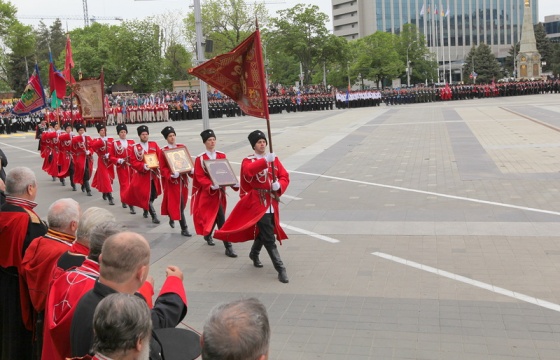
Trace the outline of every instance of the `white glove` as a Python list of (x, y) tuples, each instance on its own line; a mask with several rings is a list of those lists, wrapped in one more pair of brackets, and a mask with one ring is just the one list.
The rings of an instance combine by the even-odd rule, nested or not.
[(120, 158), (117, 160), (118, 164), (123, 164), (124, 163), (124, 159)]
[(86, 155), (90, 155), (90, 151), (88, 150), (86, 150), (85, 153)]
[(109, 154), (107, 152), (104, 156), (105, 159), (108, 159), (109, 158)]
[(217, 190), (221, 187), (215, 185), (211, 185), (210, 189), (211, 188), (213, 190)]
[(174, 178), (178, 178), (180, 174), (178, 173), (180, 172), (176, 172), (172, 174), (171, 177)]
[(277, 181), (276, 181), (272, 183), (272, 190), (274, 191), (278, 191), (280, 188), (280, 183)]
[(274, 153), (267, 153), (265, 156), (266, 161), (269, 162), (269, 163), (274, 161), (276, 157)]
[(194, 168), (192, 168), (189, 172), (189, 174), (193, 175), (194, 173)]
[(232, 188), (239, 188), (240, 187), (240, 183), (238, 181), (236, 184), (232, 185)]
[(147, 164), (144, 164), (144, 170), (149, 171), (150, 168), (149, 167)]

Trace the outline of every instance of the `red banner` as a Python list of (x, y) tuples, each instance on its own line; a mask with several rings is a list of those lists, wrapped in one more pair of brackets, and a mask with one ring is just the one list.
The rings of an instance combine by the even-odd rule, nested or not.
[(260, 35), (258, 28), (256, 31), (230, 52), (217, 56), (210, 60), (196, 67), (189, 69), (189, 73), (199, 78), (231, 98), (238, 103), (242, 111), (249, 115), (269, 119), (267, 95), (264, 72)]
[(40, 78), (39, 73), (39, 69), (37, 65), (35, 65), (35, 70), (30, 78), (26, 87), (25, 88), (21, 98), (11, 111), (15, 115), (21, 116), (38, 111), (42, 109), (46, 106), (46, 101), (44, 92)]

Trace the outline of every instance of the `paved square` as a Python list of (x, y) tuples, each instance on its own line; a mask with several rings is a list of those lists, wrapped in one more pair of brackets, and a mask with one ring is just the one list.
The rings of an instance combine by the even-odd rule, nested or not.
[[(255, 269), (247, 256), (251, 243), (234, 244), (239, 258), (226, 258), (222, 244), (209, 248), (201, 236), (181, 237), (178, 230), (169, 227), (165, 218), (159, 226), (118, 206), (111, 207), (94, 191), (93, 198), (61, 186), (40, 170), (41, 162), (33, 135), (0, 137), (0, 145), (9, 159), (8, 168), (21, 164), (33, 168), (39, 179), (38, 213), (45, 217), (48, 206), (57, 198), (74, 197), (86, 208), (94, 205), (108, 208), (130, 229), (145, 234), (153, 248), (151, 272), (161, 286), (165, 266), (172, 263), (183, 268), (189, 303), (185, 324), (201, 332), (208, 311), (219, 302), (255, 295), (267, 305), (273, 333), (269, 359), (560, 359), (560, 127), (560, 94), (502, 98), (271, 115), (273, 149), (291, 174), (291, 184), (281, 205), (281, 219), (290, 238), (279, 248), (290, 278), (290, 284), (280, 284), (267, 254), (261, 256), (265, 268)], [(252, 152), (246, 135), (257, 128), (266, 131), (266, 121), (250, 117), (211, 119), (210, 125), (217, 135), (217, 149), (226, 152), (237, 173), (242, 158)], [(173, 122), (179, 143), (185, 143), (193, 156), (203, 151), (201, 121)], [(151, 139), (163, 144), (162, 123), (149, 124)], [(228, 208), (233, 208), (238, 195), (230, 190)], [(136, 138), (134, 125), (129, 125), (130, 138)], [(112, 127), (108, 135), (116, 136)]]

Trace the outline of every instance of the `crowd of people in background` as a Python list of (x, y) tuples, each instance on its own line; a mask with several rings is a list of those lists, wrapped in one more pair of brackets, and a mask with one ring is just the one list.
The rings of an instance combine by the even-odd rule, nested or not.
[[(387, 106), (453, 100), (465, 100), (469, 99), (551, 93), (560, 93), (560, 79), (551, 78), (546, 80), (501, 82), (486, 84), (458, 84), (435, 86), (422, 86), (395, 88), (354, 90), (338, 89), (329, 86), (315, 85), (296, 87), (287, 87), (272, 84), (268, 89), (268, 108), (271, 115), (284, 113), (379, 106), (384, 102)], [(200, 99), (200, 92), (192, 90), (172, 91), (163, 90), (154, 93), (146, 94), (122, 93), (105, 95), (105, 109), (108, 125), (160, 122), (202, 119), (202, 105)], [(12, 103), (4, 101), (0, 107), (0, 134), (33, 131), (42, 118), (49, 123), (55, 121), (61, 123), (83, 123), (87, 126), (92, 126), (93, 122), (85, 122), (76, 104), (70, 106), (70, 100), (66, 98), (59, 109), (45, 109), (35, 114), (19, 117), (11, 114)], [(218, 91), (208, 91), (208, 118), (246, 116), (236, 102)]]

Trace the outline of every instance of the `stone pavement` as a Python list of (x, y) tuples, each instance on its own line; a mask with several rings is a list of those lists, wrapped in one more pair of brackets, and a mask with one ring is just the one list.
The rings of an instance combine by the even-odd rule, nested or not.
[[(49, 204), (57, 198), (71, 196), (79, 200), (83, 207), (98, 206), (110, 208), (129, 229), (143, 233), (153, 246), (151, 272), (161, 286), (165, 266), (172, 263), (183, 268), (189, 303), (185, 325), (200, 331), (209, 310), (219, 302), (255, 295), (268, 306), (272, 329), (270, 359), (560, 359), (560, 237), (560, 96), (556, 94), (397, 106), (275, 115), (271, 118), (273, 150), (291, 173), (291, 184), (281, 205), (281, 219), (290, 238), (279, 248), (290, 278), (290, 284), (279, 283), (268, 256), (262, 253), (263, 269), (254, 268), (248, 257), (251, 242), (233, 245), (240, 257), (226, 258), (222, 244), (210, 248), (200, 236), (180, 237), (178, 229), (171, 229), (164, 217), (160, 226), (117, 206), (109, 207), (94, 190), (94, 197), (69, 191), (40, 171), (41, 164), (32, 135), (0, 138), (0, 145), (10, 160), (9, 168), (19, 163), (34, 168), (40, 181), (38, 214), (45, 215)], [(210, 120), (218, 139), (217, 149), (225, 151), (238, 174), (240, 160), (251, 151), (246, 135), (256, 128), (266, 131), (266, 121), (249, 117)], [(171, 123), (177, 129), (178, 141), (186, 144), (193, 156), (203, 151), (200, 120)], [(150, 124), (151, 139), (163, 144), (160, 124)], [(230, 190), (228, 209), (233, 208), (238, 195)], [(135, 126), (129, 126), (130, 138), (136, 139)]]

